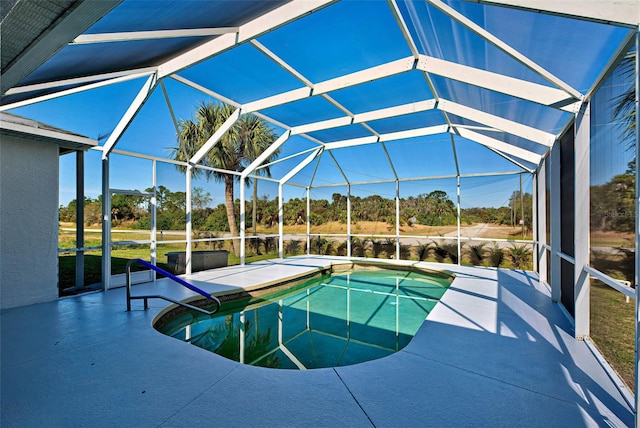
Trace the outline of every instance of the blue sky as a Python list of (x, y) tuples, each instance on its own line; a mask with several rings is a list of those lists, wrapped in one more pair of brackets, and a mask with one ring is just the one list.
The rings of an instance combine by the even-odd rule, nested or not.
[[(314, 83), (408, 56), (410, 52), (385, 2), (346, 1), (336, 4), (257, 39)], [(502, 8), (496, 13), (485, 13), (491, 7), (465, 2), (450, 2), (460, 11), (583, 92), (590, 87), (609, 54), (626, 34), (626, 30), (614, 29), (597, 24), (571, 21), (571, 31), (566, 19)], [(423, 2), (399, 4), (421, 53), (545, 84), (540, 77)], [(180, 72), (182, 76), (241, 103), (298, 88), (303, 85), (248, 43)], [(139, 79), (16, 109), (11, 112), (93, 138), (103, 138), (110, 134), (145, 81)], [(477, 88), (435, 77), (434, 84), (441, 96), (462, 101), (472, 107), (557, 133), (568, 118), (568, 114)], [(426, 99), (433, 97), (420, 72), (409, 72), (331, 93), (333, 98), (354, 113), (358, 113)], [(455, 175), (454, 155), (449, 134), (386, 143), (386, 149), (401, 177)], [(169, 155), (167, 149), (176, 145), (175, 131), (162, 91), (158, 87), (118, 143), (118, 149), (165, 157)], [(392, 178), (385, 152), (379, 144), (336, 151), (335, 156), (352, 182)], [(466, 179), (462, 181), (462, 207), (506, 205), (510, 194), (519, 188), (519, 176)], [(269, 109), (263, 113), (291, 126), (343, 116), (343, 112), (320, 96)], [(516, 166), (475, 143), (456, 137), (456, 153), (462, 174), (518, 170)], [(111, 187), (140, 189), (151, 186), (151, 162), (112, 155)], [(165, 83), (176, 118), (191, 118), (199, 102), (211, 100), (206, 95), (171, 79), (166, 79)], [(442, 113), (432, 111), (401, 118), (381, 120), (369, 125), (382, 133), (413, 127), (444, 123)], [(60, 162), (60, 203), (65, 204), (75, 197), (74, 158), (65, 155)], [(444, 189), (455, 200), (455, 180), (408, 182), (401, 186), (402, 197)], [(86, 161), (86, 195), (95, 198), (100, 192), (100, 152), (89, 152)], [(353, 125), (314, 133), (314, 137), (327, 141), (371, 135), (363, 126)], [(172, 165), (159, 168), (158, 183), (175, 190), (184, 190), (184, 178)], [(317, 183), (341, 181), (340, 174), (329, 156), (323, 156), (318, 167)], [(316, 146), (302, 137), (294, 137), (283, 146), (281, 157)], [(625, 155), (600, 163), (599, 174), (605, 178), (626, 166)], [(393, 185), (357, 186), (361, 197), (371, 193), (393, 198)], [(223, 201), (221, 186), (201, 180), (194, 184), (212, 193), (214, 205)], [(274, 176), (281, 176), (301, 157), (273, 167)], [(313, 164), (302, 171), (295, 180), (304, 184), (313, 172)], [(540, 152), (543, 148), (514, 137), (511, 142)], [(277, 186), (263, 183), (259, 190), (276, 198)], [(302, 197), (304, 189), (292, 188), (285, 191), (285, 197)], [(422, 31), (430, 25), (417, 26), (418, 22), (436, 24), (438, 32)], [(524, 191), (531, 192), (531, 177), (524, 176)], [(457, 123), (474, 125), (463, 118), (449, 117)], [(560, 46), (556, 43), (561, 34), (566, 42)], [(333, 189), (323, 189), (320, 193), (330, 195)], [(284, 131), (274, 125), (277, 135)]]

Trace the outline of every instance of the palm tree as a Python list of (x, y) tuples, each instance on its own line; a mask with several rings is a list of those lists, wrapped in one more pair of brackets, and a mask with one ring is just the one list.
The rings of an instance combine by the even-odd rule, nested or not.
[(631, 141), (629, 148), (635, 147), (635, 134), (636, 124), (635, 117), (636, 113), (635, 106), (635, 69), (636, 51), (632, 50), (625, 55), (619, 66), (621, 74), (629, 81), (629, 86), (627, 90), (614, 99), (615, 105), (613, 112), (614, 120), (619, 123), (623, 130), (623, 137)]
[[(239, 172), (243, 170), (272, 144), (277, 137), (266, 121), (253, 115), (242, 115), (214, 147), (205, 156), (199, 164), (224, 170)], [(172, 149), (172, 156), (175, 160), (188, 161), (205, 143), (213, 134), (234, 112), (234, 107), (223, 103), (209, 102), (201, 102), (195, 114), (195, 119), (181, 119), (178, 124), (178, 146)], [(239, 236), (234, 207), (234, 181), (240, 178), (236, 175), (215, 171), (193, 168), (193, 176), (197, 177), (204, 174), (208, 181), (212, 177), (219, 182), (224, 182), (225, 188), (225, 203), (229, 229), (232, 236)], [(256, 171), (261, 175), (270, 176), (270, 168), (266, 167)], [(231, 246), (235, 254), (239, 256), (239, 244), (234, 241)], [(278, 155), (279, 151), (275, 151), (264, 163), (272, 162)], [(178, 168), (183, 172), (186, 168), (182, 166)]]

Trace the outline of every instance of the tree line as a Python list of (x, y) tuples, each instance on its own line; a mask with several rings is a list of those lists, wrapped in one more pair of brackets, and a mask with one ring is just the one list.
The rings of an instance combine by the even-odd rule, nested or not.
[[(447, 226), (457, 224), (457, 207), (444, 191), (437, 190), (432, 192), (400, 199), (401, 225)], [(151, 205), (148, 197), (116, 194), (111, 197), (111, 219), (114, 226), (123, 225), (140, 229), (151, 229)], [(212, 196), (202, 188), (196, 187), (192, 193), (192, 225), (195, 230), (222, 232), (231, 232), (227, 218), (226, 203), (211, 207)], [(164, 186), (156, 188), (156, 221), (158, 230), (180, 230), (186, 227), (186, 193), (182, 191), (174, 192)], [(365, 197), (351, 196), (351, 223), (366, 221), (395, 224), (395, 200), (375, 195)], [(521, 200), (518, 190), (511, 197), (509, 207), (466, 208), (461, 210), (461, 222), (469, 224), (477, 223), (518, 224)], [(335, 192), (330, 199), (310, 199), (310, 223), (315, 226), (331, 222), (347, 223), (347, 196)], [(278, 201), (265, 195), (256, 199), (256, 225), (267, 228), (275, 228), (278, 223)], [(306, 224), (306, 199), (293, 198), (283, 203), (283, 222), (285, 226)], [(85, 198), (85, 224), (100, 224), (102, 199), (101, 195), (97, 199)], [(76, 222), (76, 202), (75, 198), (66, 206), (61, 206), (59, 212), (61, 222)], [(531, 221), (531, 194), (525, 193), (522, 198), (525, 214), (525, 224), (529, 226)], [(252, 228), (252, 201), (247, 201), (246, 229)], [(240, 201), (236, 199), (234, 203), (234, 214), (239, 224)], [(147, 188), (146, 192), (152, 192), (153, 188)]]

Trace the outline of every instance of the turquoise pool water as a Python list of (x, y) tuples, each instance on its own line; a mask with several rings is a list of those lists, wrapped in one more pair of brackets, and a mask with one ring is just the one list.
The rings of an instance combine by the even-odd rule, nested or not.
[(361, 270), (323, 275), (292, 287), (242, 301), (223, 304), (220, 313), (209, 316), (194, 311), (180, 314), (166, 322), (158, 329), (165, 334), (211, 351), (230, 359), (252, 365), (285, 369), (309, 369), (350, 365), (387, 356), (405, 347), (447, 289), (452, 279), (443, 276), (412, 272), (388, 270)]

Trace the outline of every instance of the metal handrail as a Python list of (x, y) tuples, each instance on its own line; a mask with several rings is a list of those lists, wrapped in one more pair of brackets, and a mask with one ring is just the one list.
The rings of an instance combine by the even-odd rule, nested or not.
[[(199, 312), (209, 315), (216, 313), (221, 308), (221, 303), (218, 298), (210, 294), (174, 275), (144, 260), (137, 258), (129, 261), (126, 266), (126, 284), (127, 306), (127, 311), (131, 311), (131, 300), (138, 299), (144, 299), (144, 309), (148, 310), (148, 299), (153, 298), (162, 299)], [(138, 263), (155, 271), (161, 274), (183, 286), (203, 296), (208, 299), (212, 300), (216, 303), (216, 307), (212, 312), (162, 295), (147, 295), (131, 296), (131, 267), (133, 263)]]

